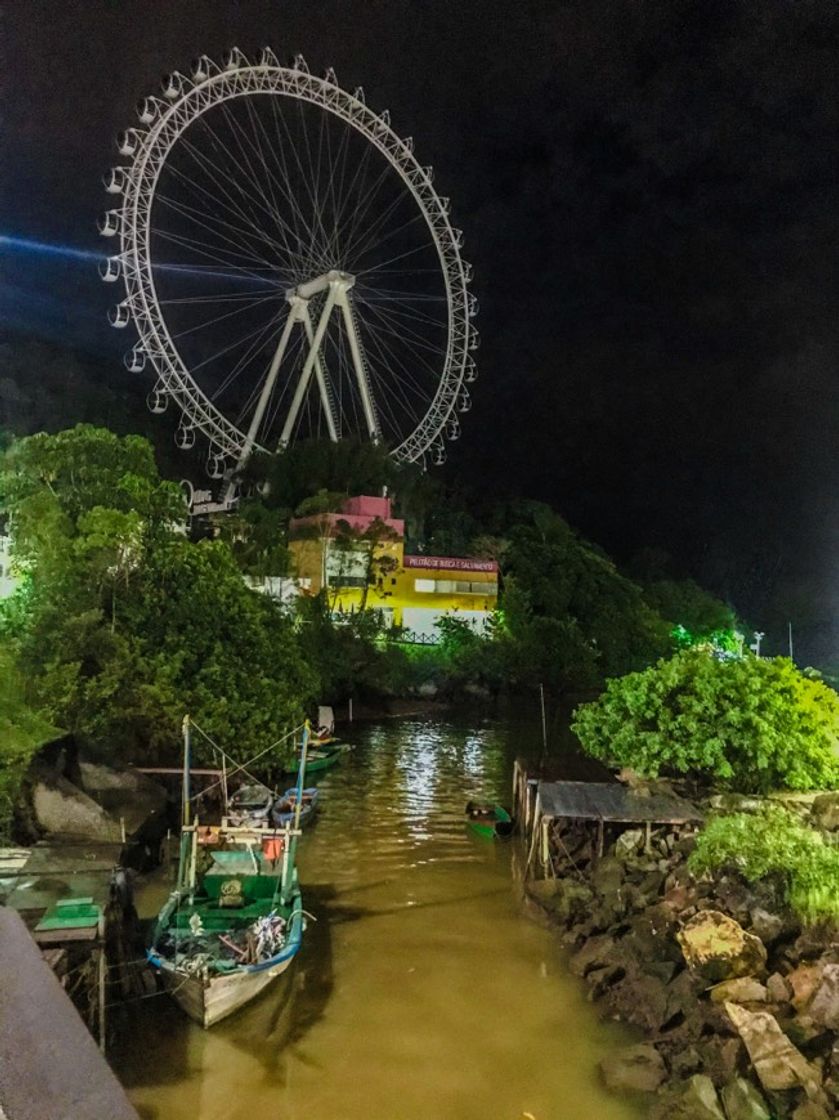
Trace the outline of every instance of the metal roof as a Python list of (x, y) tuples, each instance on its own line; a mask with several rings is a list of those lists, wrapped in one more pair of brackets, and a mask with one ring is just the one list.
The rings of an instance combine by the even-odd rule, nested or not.
[(538, 783), (538, 803), (541, 814), (548, 817), (596, 820), (625, 823), (661, 823), (678, 824), (701, 820), (703, 815), (690, 803), (674, 795), (651, 794), (644, 795), (618, 783), (568, 781), (548, 782), (543, 781)]

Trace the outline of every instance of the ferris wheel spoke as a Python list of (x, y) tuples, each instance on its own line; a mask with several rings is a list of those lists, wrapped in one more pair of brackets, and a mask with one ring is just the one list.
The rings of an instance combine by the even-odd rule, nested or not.
[(391, 397), (394, 393), (398, 394), (402, 407), (410, 418), (411, 423), (415, 425), (423, 414), (427, 406), (427, 394), (417, 394), (420, 398), (419, 409), (410, 398), (405, 386), (399, 378), (394, 375), (394, 365), (403, 365), (400, 361), (376, 335), (372, 333), (367, 337), (372, 349), (376, 351), (381, 367), (388, 370), (390, 374), (387, 384), (381, 386), (382, 390), (376, 398), (383, 403), (383, 408), (389, 417), (392, 430), (402, 438), (402, 432), (405, 425), (404, 418), (400, 420), (394, 409)]
[(344, 198), (344, 185), (346, 172), (347, 154), (351, 130), (346, 128), (342, 130), (337, 152), (334, 157), (332, 152), (331, 131), (327, 127), (326, 132), (328, 166), (333, 170), (327, 176), (327, 189), (331, 205), (332, 223), (333, 229), (330, 246), (335, 259), (343, 268), (343, 260), (340, 254), (340, 246), (338, 238), (338, 198)]
[[(348, 253), (352, 254), (352, 259), (357, 260), (364, 255), (365, 247), (374, 241), (378, 230), (382, 228), (399, 206), (404, 205), (405, 199), (398, 191), (395, 196), (372, 223), (362, 230), (358, 229), (365, 220), (384, 183), (392, 174), (392, 170), (387, 164), (355, 211), (348, 239)], [(414, 216), (422, 218), (421, 214)]]
[[(284, 171), (289, 189), (288, 193), (290, 197), (295, 193), (291, 190), (292, 179), (289, 173), (286, 155), (286, 149), (290, 150), (294, 159), (300, 179), (303, 185), (310, 204), (314, 210), (315, 204), (303, 165), (298, 152), (298, 147), (294, 142), (286, 119), (278, 110), (275, 100), (271, 100), (274, 120), (278, 141), (277, 152), (282, 161)], [(314, 228), (306, 220), (298, 203), (295, 208), (295, 213), (301, 224), (310, 246), (314, 246), (315, 242)], [(308, 268), (317, 270), (317, 262), (311, 252), (306, 255)], [(280, 134), (281, 127), (285, 136), (284, 141)]]
[[(270, 152), (273, 148), (263, 121), (247, 99), (246, 108), (252, 127), (252, 132), (256, 139), (256, 147), (260, 161), (264, 169), (268, 186), (271, 193), (275, 212), (282, 231), (288, 259), (292, 260), (305, 253), (305, 245), (298, 227), (298, 218), (302, 218), (302, 213), (296, 213), (299, 209), (293, 194), (270, 169), (259, 135), (261, 132)], [(277, 190), (282, 197), (282, 201), (286, 207), (295, 217), (295, 224), (293, 228), (280, 213), (281, 203), (277, 196)], [(274, 167), (280, 172), (280, 167), (274, 150)], [(289, 238), (297, 243), (296, 249), (292, 248)], [(303, 227), (307, 228), (304, 220)]]
[[(265, 324), (264, 324), (228, 343), (224, 346), (208, 355), (200, 361), (190, 367), (190, 372), (195, 373), (218, 361), (222, 357), (251, 340), (265, 330)], [(214, 390), (212, 396), (217, 396), (221, 391), (221, 386)], [(222, 381), (222, 385), (228, 386)]]
[(368, 304), (369, 310), (379, 321), (385, 327), (395, 334), (401, 336), (406, 343), (412, 340), (415, 346), (438, 355), (445, 354), (446, 348), (430, 341), (415, 329), (402, 322), (394, 322), (394, 317), (400, 313)]
[[(264, 283), (267, 278), (254, 271), (253, 266), (238, 266), (232, 263), (229, 258), (233, 254), (228, 253), (228, 257), (220, 257), (218, 249), (214, 252), (214, 247), (196, 239), (177, 234), (153, 225), (150, 231), (154, 237), (204, 257), (228, 268), (238, 268), (252, 279)], [(238, 251), (235, 255), (246, 261), (254, 261), (258, 264), (262, 264), (261, 258), (254, 258)], [(186, 266), (179, 266), (175, 271), (190, 271)], [(173, 265), (166, 265), (167, 270), (172, 271)]]
[[(236, 231), (234, 227), (229, 227), (229, 223), (214, 219), (216, 223), (226, 226), (240, 234), (238, 239), (219, 229), (215, 229), (201, 212), (181, 202), (159, 192), (156, 199), (180, 216), (221, 241), (237, 250), (242, 246), (242, 236), (249, 236), (243, 231)], [(254, 254), (252, 259), (263, 262), (268, 268), (272, 264), (266, 257)], [(271, 244), (270, 240), (266, 238), (269, 244)]]
[(394, 316), (403, 317), (421, 324), (425, 324), (440, 329), (446, 326), (447, 318), (435, 317), (415, 307), (413, 300), (403, 299), (396, 300), (384, 297), (378, 298), (374, 297), (368, 298), (360, 293), (357, 301), (372, 307), (376, 307)]
[(390, 166), (386, 163), (365, 195), (360, 193), (366, 182), (373, 149), (366, 148), (344, 193), (340, 209), (335, 217), (336, 239), (342, 237), (344, 260), (352, 260), (352, 248), (357, 226), (362, 219), (362, 212), (366, 212), (365, 200), (378, 190), (392, 172)]
[(181, 339), (224, 321), (239, 315), (244, 311), (250, 310), (270, 302), (276, 302), (276, 294), (272, 292), (270, 296), (260, 298), (247, 303), (221, 315), (211, 318), (171, 335), (172, 340)]
[[(368, 321), (365, 325), (370, 336), (375, 339), (378, 345), (386, 350), (390, 359), (398, 365), (402, 371), (407, 387), (427, 404), (428, 398), (428, 387), (421, 383), (405, 363), (404, 358), (400, 358), (396, 348), (391, 340), (396, 340), (400, 350), (412, 350), (399, 335), (395, 335), (388, 327)], [(414, 359), (419, 366), (424, 366), (429, 370), (434, 369), (423, 355), (414, 353)]]
[[(263, 152), (258, 142), (254, 143), (253, 137), (240, 128), (235, 121), (228, 105), (224, 103), (222, 107), (229, 129), (233, 136), (242, 158), (247, 166), (252, 182), (256, 183), (260, 178), (245, 148), (246, 142), (254, 157), (261, 162), (265, 178), (269, 185), (273, 185), (274, 177), (269, 168)], [(279, 206), (272, 191), (272, 205), (265, 198), (264, 207), (278, 227), (285, 233), (286, 228), (298, 243), (298, 254), (304, 245), (297, 232), (290, 229), (280, 213)], [(291, 259), (294, 253), (286, 238), (285, 243), (286, 251)], [(252, 107), (246, 101), (246, 108), (252, 122), (253, 114)]]
[[(226, 201), (226, 205), (260, 237), (264, 234), (264, 219), (260, 220), (254, 212), (245, 209), (243, 202), (249, 201), (253, 204), (254, 198), (244, 191), (238, 179), (233, 180), (233, 185), (242, 199), (237, 199), (226, 186), (221, 172), (209, 158), (203, 155), (191, 141), (183, 138), (182, 145), (197, 166), (212, 184), (212, 190), (202, 190), (214, 205), (220, 204), (215, 199), (217, 194)], [(229, 158), (233, 159), (229, 152), (224, 148)], [(205, 130), (211, 131), (204, 121)], [(191, 181), (188, 176), (184, 175), (184, 179)], [(218, 147), (224, 147), (217, 140)]]
[(243, 337), (239, 343), (250, 342), (244, 352), (237, 360), (211, 395), (211, 400), (218, 400), (233, 385), (240, 375), (255, 358), (261, 349), (276, 337), (282, 329), (270, 321), (256, 331)]
[[(323, 222), (323, 209), (320, 198), (320, 168), (315, 169), (304, 108), (302, 102), (298, 102), (298, 107), (306, 155), (310, 173), (307, 182), (311, 184), (310, 194), (312, 198), (312, 217), (313, 233), (317, 233), (315, 227), (319, 227), (324, 248), (328, 247), (329, 241)], [(325, 272), (329, 266), (329, 262), (321, 257), (320, 265)], [(322, 115), (320, 119), (322, 129)]]
[(276, 288), (272, 287), (255, 292), (232, 292), (228, 294), (221, 294), (202, 296), (194, 296), (163, 298), (159, 300), (160, 306), (193, 305), (238, 302), (251, 299), (255, 296), (259, 296), (271, 294), (276, 296), (277, 292)]
[(427, 253), (429, 246), (425, 244), (409, 249), (392, 257), (378, 265), (374, 265), (366, 269), (359, 269), (355, 271), (356, 277), (363, 276), (368, 277), (374, 274), (381, 266), (405, 259), (414, 255), (419, 252)]

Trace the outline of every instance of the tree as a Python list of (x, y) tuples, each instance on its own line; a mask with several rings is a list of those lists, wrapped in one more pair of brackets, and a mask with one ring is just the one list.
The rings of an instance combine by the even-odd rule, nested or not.
[(502, 555), (504, 590), (502, 605), (509, 677), (512, 682), (533, 685), (544, 683), (560, 691), (593, 688), (605, 677), (642, 667), (669, 650), (668, 627), (644, 599), (640, 588), (620, 574), (609, 558), (594, 545), (580, 538), (565, 522), (547, 507), (533, 502), (523, 511), (529, 520), (512, 527), (508, 533), (509, 543)]
[(645, 587), (644, 595), (648, 603), (665, 619), (672, 625), (675, 642), (681, 647), (707, 642), (735, 651), (739, 645), (733, 636), (739, 624), (734, 610), (690, 579), (663, 579), (654, 581)]
[(133, 437), (121, 439), (101, 430), (81, 428), (56, 435), (32, 437), (12, 446), (0, 472), (0, 481), (14, 529), (14, 545), (29, 569), (21, 591), (3, 608), (0, 627), (17, 651), (31, 701), (51, 719), (89, 742), (136, 757), (144, 751), (161, 752), (177, 741), (182, 715), (187, 711), (236, 757), (244, 758), (269, 745), (301, 720), (306, 706), (318, 693), (317, 681), (302, 660), (293, 619), (268, 598), (248, 589), (227, 541), (189, 542), (178, 523), (185, 510), (179, 487), (159, 480), (148, 443)]
[(828, 787), (839, 779), (836, 748), (839, 743), (839, 698), (831, 688), (800, 673), (788, 659), (719, 658), (700, 648), (682, 652), (650, 668), (609, 681), (605, 693), (595, 702), (578, 707), (573, 727), (585, 750), (595, 757), (656, 777), (659, 773), (694, 774), (744, 792), (764, 792), (776, 788), (807, 789)]

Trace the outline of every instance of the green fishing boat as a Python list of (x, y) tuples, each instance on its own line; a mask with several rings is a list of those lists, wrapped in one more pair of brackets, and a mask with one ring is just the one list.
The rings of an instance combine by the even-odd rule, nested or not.
[(339, 761), (344, 752), (341, 748), (331, 749), (322, 749), (314, 748), (308, 751), (305, 766), (305, 776), (307, 777), (324, 772)]
[[(177, 886), (158, 916), (147, 958), (168, 991), (187, 1014), (203, 1027), (210, 1027), (251, 1000), (288, 969), (301, 946), (304, 924), (302, 901), (295, 863), (303, 775), (306, 759), (305, 733), (297, 786), (297, 809), (293, 825), (277, 828), (229, 825), (226, 819), (220, 827), (201, 826), (197, 820), (182, 829)], [(184, 808), (187, 815), (190, 806), (188, 777), (189, 725), (185, 720)]]
[(514, 822), (510, 814), (499, 804), (480, 804), (469, 801), (466, 808), (467, 825), (471, 831), (486, 839), (507, 838), (512, 835), (514, 828)]

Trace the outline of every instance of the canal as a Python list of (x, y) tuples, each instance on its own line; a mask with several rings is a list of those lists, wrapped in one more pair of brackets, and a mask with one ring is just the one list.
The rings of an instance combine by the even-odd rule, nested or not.
[[(513, 847), (472, 837), (464, 827), (463, 805), (469, 798), (509, 800), (512, 760), (522, 747), (521, 729), (508, 722), (405, 721), (355, 726), (351, 739), (358, 746), (323, 780), (320, 817), (303, 838), (298, 859), (305, 907), (313, 915), (296, 969), (252, 1006), (206, 1033), (195, 1026), (164, 996), (138, 1001), (128, 1011), (110, 1059), (144, 1120), (513, 1120), (595, 1116), (600, 1120), (637, 1120), (641, 1110), (608, 1094), (599, 1084), (597, 1061), (609, 1048), (629, 1040), (622, 1027), (599, 1022), (578, 981), (566, 973), (563, 953), (555, 937), (521, 915), (512, 871)], [(143, 887), (138, 902), (141, 915), (155, 913), (169, 889), (164, 873)]]

